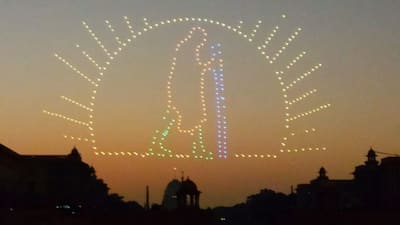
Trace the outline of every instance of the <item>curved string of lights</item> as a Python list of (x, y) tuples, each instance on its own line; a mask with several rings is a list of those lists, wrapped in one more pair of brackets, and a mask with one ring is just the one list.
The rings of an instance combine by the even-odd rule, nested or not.
[[(87, 23), (82, 20), (82, 24), (92, 38), (108, 59), (101, 63), (86, 51), (81, 49), (80, 45), (76, 43), (76, 47), (91, 64), (97, 68), (97, 74), (85, 74), (78, 68), (72, 64), (69, 60), (57, 53), (53, 54), (56, 58), (70, 69), (77, 75), (88, 83), (91, 88), (90, 102), (83, 103), (65, 96), (61, 96), (61, 99), (74, 106), (82, 108), (88, 112), (87, 119), (81, 119), (73, 118), (65, 114), (50, 111), (46, 109), (42, 112), (48, 115), (86, 128), (88, 132), (89, 136), (85, 137), (76, 137), (64, 134), (63, 137), (67, 139), (89, 142), (95, 155), (112, 156), (127, 156), (144, 158), (150, 155), (151, 151), (143, 153), (131, 151), (115, 152), (99, 150), (96, 143), (94, 124), (95, 104), (95, 100), (98, 89), (101, 85), (101, 79), (120, 53), (129, 45), (134, 43), (136, 39), (151, 31), (164, 26), (180, 23), (202, 24), (215, 25), (227, 31), (237, 35), (247, 42), (270, 64), (277, 63), (281, 56), (299, 35), (302, 31), (302, 28), (297, 28), (285, 39), (280, 47), (275, 51), (270, 50), (269, 47), (281, 29), (279, 26), (275, 26), (269, 34), (263, 39), (257, 39), (262, 21), (258, 21), (250, 32), (247, 32), (242, 29), (244, 25), (243, 21), (239, 21), (239, 25), (233, 25), (207, 18), (181, 17), (163, 20), (151, 23), (144, 17), (142, 26), (134, 29), (132, 23), (126, 15), (123, 18), (129, 32), (129, 36), (124, 39), (117, 35), (115, 30), (111, 23), (107, 20), (105, 22), (109, 30), (114, 36), (114, 38), (118, 45), (115, 49), (109, 49)], [(275, 71), (278, 82), (281, 86), (281, 92), (285, 109), (284, 116), (284, 127), (288, 133), (282, 138), (280, 152), (294, 153), (298, 152), (311, 151), (326, 150), (326, 147), (321, 146), (315, 147), (311, 146), (294, 148), (289, 148), (289, 137), (297, 135), (308, 135), (316, 132), (316, 128), (311, 128), (300, 130), (293, 128), (292, 124), (296, 121), (323, 111), (332, 106), (328, 103), (320, 105), (303, 112), (292, 113), (292, 106), (301, 102), (305, 102), (310, 96), (317, 94), (317, 89), (313, 88), (303, 94), (296, 96), (290, 94), (291, 89), (316, 72), (323, 66), (321, 64), (317, 64), (304, 73), (300, 74), (292, 81), (285, 81), (284, 76), (307, 55), (306, 51), (302, 51), (296, 55), (293, 59), (286, 63), (284, 67)], [(217, 153), (220, 158), (227, 159), (226, 142), (226, 126), (217, 127), (217, 131), (219, 135)], [(217, 110), (220, 109), (220, 116), (225, 109), (223, 91), (223, 82), (216, 82), (216, 92)], [(260, 154), (236, 153), (231, 155), (235, 158), (261, 159), (278, 158), (276, 154)], [(191, 134), (200, 129), (199, 125), (190, 129), (182, 129), (179, 119), (170, 121), (169, 126), (176, 124), (181, 132), (185, 132)], [(212, 70), (213, 77), (223, 79), (222, 65), (218, 72), (218, 67)], [(168, 156), (182, 159), (191, 158), (191, 154), (168, 154)], [(223, 124), (226, 123), (226, 118), (217, 121)], [(166, 149), (163, 154), (172, 153)], [(282, 19), (287, 19), (286, 15), (281, 15)], [(167, 135), (164, 129), (162, 135)], [(168, 101), (173, 101), (170, 97)], [(207, 159), (212, 159), (210, 155)], [(206, 159), (205, 155), (202, 159)]]

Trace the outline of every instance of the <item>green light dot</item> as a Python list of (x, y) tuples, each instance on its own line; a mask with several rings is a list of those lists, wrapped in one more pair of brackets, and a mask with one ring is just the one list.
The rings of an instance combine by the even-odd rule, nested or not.
[[(170, 132), (168, 130), (164, 130), (162, 134), (165, 138), (168, 134)], [(169, 127), (168, 128), (169, 130)]]

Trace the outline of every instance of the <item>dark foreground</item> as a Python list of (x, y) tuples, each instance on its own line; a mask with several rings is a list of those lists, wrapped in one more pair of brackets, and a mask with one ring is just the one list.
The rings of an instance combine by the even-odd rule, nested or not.
[(26, 211), (13, 211), (7, 212), (3, 211), (0, 215), (0, 224), (3, 225), (154, 225), (220, 225), (224, 224), (237, 225), (259, 225), (263, 224), (268, 225), (296, 225), (294, 224), (314, 225), (396, 225), (400, 224), (400, 211), (362, 212), (292, 212), (285, 214), (280, 213), (275, 215), (259, 215), (253, 217), (248, 214), (234, 214), (226, 217), (221, 215), (213, 210), (187, 210), (171, 212), (148, 212), (136, 213), (131, 215), (123, 213), (121, 214), (116, 213), (112, 214), (75, 214), (71, 214), (54, 210), (30, 210)]

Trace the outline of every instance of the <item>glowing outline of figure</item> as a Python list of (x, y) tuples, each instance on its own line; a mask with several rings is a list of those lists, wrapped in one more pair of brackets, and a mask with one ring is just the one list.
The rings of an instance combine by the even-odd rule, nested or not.
[[(211, 59), (204, 63), (200, 59), (200, 49), (203, 48), (207, 40), (207, 34), (203, 28), (199, 27), (194, 27), (189, 32), (186, 38), (185, 38), (179, 42), (176, 47), (176, 53), (180, 52), (180, 47), (191, 39), (194, 32), (196, 31), (200, 31), (203, 37), (202, 41), (195, 48), (195, 57), (201, 71), (200, 76), (200, 94), (202, 115), (199, 123), (188, 129), (182, 129), (182, 114), (173, 103), (173, 98), (171, 89), (172, 81), (176, 64), (176, 57), (173, 58), (171, 69), (168, 76), (167, 87), (168, 100), (167, 109), (162, 119), (168, 121), (167, 126), (161, 130), (156, 130), (147, 155), (155, 155), (162, 157), (168, 156), (170, 157), (174, 157), (172, 150), (164, 146), (164, 142), (173, 126), (174, 127), (175, 125), (179, 133), (188, 134), (192, 136), (196, 136), (197, 140), (192, 142), (192, 154), (194, 158), (204, 159), (208, 160), (213, 158), (213, 152), (207, 152), (204, 143), (202, 131), (202, 124), (207, 121), (207, 112), (204, 91), (204, 78), (207, 72), (211, 72), (211, 65), (215, 63), (219, 64), (218, 70), (222, 71), (222, 59), (216, 60), (217, 53), (213, 53)], [(221, 93), (215, 93), (218, 101), (224, 98)], [(222, 106), (221, 102), (217, 102), (217, 111), (221, 111), (218, 108)], [(226, 137), (224, 141), (225, 145), (224, 156), (226, 159)], [(158, 148), (161, 152), (155, 153), (154, 148)], [(221, 87), (216, 87), (216, 90), (223, 89), (223, 83)], [(226, 117), (223, 116), (225, 124)], [(218, 153), (223, 153), (219, 149)], [(217, 47), (221, 47), (219, 43)], [(218, 56), (221, 55), (220, 50)], [(216, 85), (220, 84), (216, 81)], [(214, 46), (210, 47), (214, 49)], [(156, 147), (158, 143), (159, 147)], [(200, 149), (200, 154), (198, 150), (198, 149)], [(189, 158), (189, 155), (185, 156)]]

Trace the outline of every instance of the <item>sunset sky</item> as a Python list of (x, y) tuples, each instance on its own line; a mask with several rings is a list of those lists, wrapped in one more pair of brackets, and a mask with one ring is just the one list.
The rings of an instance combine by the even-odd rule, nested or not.
[[(118, 0), (56, 1), (52, 0), (24, 1), (0, 0), (0, 142), (21, 154), (67, 154), (76, 145), (86, 162), (95, 167), (99, 177), (105, 180), (113, 192), (121, 194), (128, 200), (135, 200), (142, 204), (146, 185), (150, 186), (152, 203), (160, 203), (166, 184), (175, 177), (180, 177), (181, 171), (195, 181), (202, 192), (201, 207), (230, 205), (244, 201), (246, 196), (267, 188), (288, 193), (291, 185), (310, 181), (315, 177), (320, 166), (324, 166), (331, 178), (351, 178), (354, 167), (364, 161), (367, 150), (371, 147), (382, 152), (400, 154), (400, 2), (391, 0), (340, 0), (332, 1), (294, 0), (164, 0)], [(170, 118), (162, 119), (168, 107), (167, 87), (173, 58), (177, 59), (172, 82), (172, 97), (182, 116), (182, 128), (195, 126), (201, 117), (200, 67), (195, 60), (195, 48), (203, 39), (200, 29), (207, 31), (207, 39), (200, 51), (200, 59), (207, 62), (212, 55), (211, 45), (221, 44), (221, 58), (223, 62), (224, 91), (226, 110), (221, 114), (226, 115), (228, 160), (217, 159), (217, 117), (215, 84), (211, 73), (204, 73), (204, 96), (207, 121), (202, 124), (205, 149), (215, 154), (214, 160), (193, 159), (191, 144), (197, 136), (179, 133), (176, 125), (172, 127), (164, 144), (176, 154), (191, 155), (188, 159), (149, 157), (143, 158), (133, 153), (145, 154), (151, 146), (155, 130), (163, 131)], [(87, 127), (47, 115), (43, 110), (60, 114), (88, 123), (93, 122), (90, 133)], [(54, 54), (65, 59), (92, 81), (102, 78), (97, 88), (59, 60)], [(119, 52), (112, 60), (96, 42), (81, 21), (88, 25), (109, 52)], [(289, 122), (290, 128), (284, 120), (322, 106), (327, 108)], [(82, 50), (89, 54), (96, 63), (108, 67), (101, 78), (94, 63), (83, 55)], [(288, 107), (286, 102), (315, 89), (314, 93)], [(176, 52), (177, 44), (186, 38), (193, 26), (198, 28), (190, 39)], [(128, 17), (138, 38), (133, 39), (123, 16)], [(286, 46), (272, 65), (264, 56), (278, 54), (282, 46)], [(64, 96), (90, 107), (92, 112), (60, 97)], [(303, 51), (307, 52), (288, 70), (287, 65)], [(115, 35), (124, 40), (128, 45), (120, 51)], [(298, 80), (301, 75), (320, 63), (322, 67)], [(265, 41), (276, 26), (280, 27), (267, 45)], [(288, 46), (283, 45), (294, 32), (299, 33)], [(293, 81), (298, 81), (285, 94), (281, 90)], [(147, 23), (161, 25), (143, 33)], [(173, 23), (173, 19), (186, 17), (191, 21)], [(219, 21), (232, 28), (209, 23), (208, 20)], [(106, 21), (114, 27), (115, 33), (109, 31)], [(235, 154), (244, 154), (247, 158), (236, 158)], [(172, 24), (160, 24), (168, 19)], [(233, 32), (231, 28), (239, 30), (243, 33)], [(278, 76), (277, 70), (285, 73)], [(220, 65), (211, 63), (212, 68)], [(95, 90), (95, 99), (91, 99)]]

